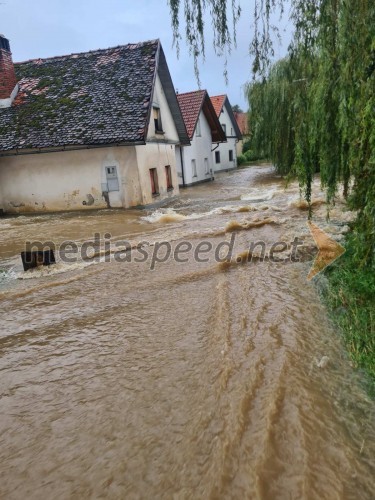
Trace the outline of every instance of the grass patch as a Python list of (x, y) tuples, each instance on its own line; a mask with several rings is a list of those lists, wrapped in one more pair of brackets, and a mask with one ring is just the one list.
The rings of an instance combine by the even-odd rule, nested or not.
[(340, 329), (343, 335), (345, 343), (355, 368), (359, 369), (365, 373), (366, 384), (371, 396), (375, 397), (375, 270), (371, 267), (360, 267), (357, 260), (351, 250), (349, 241), (346, 253), (332, 266), (326, 271), (325, 275), (328, 281), (322, 292), (323, 298), (328, 306), (333, 320)]

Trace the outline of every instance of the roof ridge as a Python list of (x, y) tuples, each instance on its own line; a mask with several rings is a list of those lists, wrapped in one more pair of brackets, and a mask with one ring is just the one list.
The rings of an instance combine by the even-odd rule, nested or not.
[(181, 96), (197, 93), (207, 92), (207, 90), (205, 89), (198, 89), (198, 90), (186, 92), (180, 93), (180, 91), (177, 95), (176, 93), (177, 96)]
[(192, 139), (196, 126), (199, 116), (203, 106), (204, 100), (208, 94), (206, 90), (198, 90), (179, 94), (177, 94), (177, 98), (182, 114), (188, 134), (190, 139)]
[(33, 62), (41, 61), (62, 60), (60, 59), (70, 58), (74, 56), (81, 56), (87, 54), (96, 55), (110, 50), (114, 50), (122, 48), (126, 48), (130, 46), (142, 46), (147, 44), (156, 43), (160, 43), (160, 39), (158, 38), (134, 43), (127, 43), (127, 44), (110, 47), (103, 49), (96, 49), (88, 51), (78, 52), (62, 55), (52, 56), (41, 58), (34, 58), (22, 61), (13, 62), (15, 66), (16, 65), (23, 64)]

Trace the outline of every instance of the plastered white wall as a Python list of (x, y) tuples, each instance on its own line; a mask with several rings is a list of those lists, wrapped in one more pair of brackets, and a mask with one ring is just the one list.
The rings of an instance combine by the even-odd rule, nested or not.
[[(218, 148), (214, 150), (220, 152), (220, 163), (216, 163), (215, 158), (215, 152), (212, 153), (213, 163), (214, 167), (214, 171), (218, 171), (231, 169), (236, 168), (237, 164), (237, 155), (236, 144), (237, 138), (232, 136), (235, 136), (235, 131), (234, 126), (224, 104), (222, 112), (219, 117), (220, 124), (225, 124), (226, 128), (227, 142), (219, 144)], [(233, 161), (229, 161), (229, 152), (231, 149), (233, 152)]]
[(130, 207), (140, 203), (141, 195), (135, 147), (112, 147), (50, 153), (12, 156), (0, 158), (0, 165), (1, 207), (6, 213), (45, 212), (72, 210), (81, 210), (108, 207), (102, 195), (102, 184), (106, 181), (105, 166), (116, 166), (119, 180), (120, 191), (109, 193), (111, 207)]
[[(179, 190), (175, 158), (175, 147), (173, 144), (159, 143), (150, 143), (145, 146), (137, 146), (136, 149), (138, 164), (141, 193), (142, 199), (140, 204), (144, 205), (156, 203), (161, 200), (175, 196), (179, 194)], [(155, 197), (152, 193), (150, 174), (149, 170), (156, 167), (158, 176), (159, 195)], [(171, 172), (173, 189), (167, 190), (167, 180), (165, 168), (168, 164), (171, 168)]]
[[(213, 162), (211, 150), (212, 148), (212, 138), (210, 126), (202, 110), (199, 117), (201, 132), (201, 136), (197, 136), (197, 128), (194, 132), (194, 135), (190, 146), (186, 146), (182, 147), (183, 160), (184, 168), (185, 184), (189, 185), (209, 180), (212, 178), (211, 172), (213, 169)], [(179, 184), (182, 185), (182, 173), (180, 153), (180, 148), (176, 148), (176, 161)], [(193, 175), (192, 159), (196, 161), (197, 176)], [(204, 158), (207, 158), (208, 166), (208, 174), (206, 171)]]
[(157, 106), (160, 108), (163, 134), (157, 133), (155, 131), (155, 127), (151, 109), (151, 117), (147, 137), (147, 142), (160, 141), (166, 141), (175, 143), (179, 143), (179, 138), (169, 106), (158, 74), (156, 78), (154, 90), (153, 100), (152, 104)]

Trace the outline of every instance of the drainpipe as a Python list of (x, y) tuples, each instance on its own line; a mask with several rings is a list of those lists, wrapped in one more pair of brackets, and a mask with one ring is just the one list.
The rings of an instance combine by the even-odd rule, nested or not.
[(183, 155), (182, 150), (182, 146), (180, 146), (180, 151), (181, 167), (182, 177), (183, 187), (185, 187), (185, 181), (184, 168)]

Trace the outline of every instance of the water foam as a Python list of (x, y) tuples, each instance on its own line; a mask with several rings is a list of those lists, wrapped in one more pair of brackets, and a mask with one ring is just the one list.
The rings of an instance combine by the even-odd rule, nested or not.
[(213, 209), (207, 212), (186, 214), (186, 215), (178, 213), (175, 209), (171, 208), (165, 209), (159, 209), (147, 216), (140, 217), (141, 221), (151, 223), (167, 223), (179, 222), (187, 220), (195, 220), (211, 216), (212, 215), (221, 215), (233, 213), (252, 212), (258, 209), (250, 205), (236, 206), (230, 206), (218, 207)]
[(14, 278), (21, 280), (34, 279), (46, 277), (64, 273), (83, 269), (95, 263), (95, 261), (83, 261), (70, 264), (60, 262), (56, 264), (49, 266), (40, 266), (36, 268), (25, 271), (14, 273)]
[(241, 195), (241, 200), (251, 201), (251, 202), (255, 203), (259, 202), (270, 201), (274, 196), (276, 192), (276, 190), (275, 189), (271, 190), (261, 191), (255, 189), (248, 193)]
[(144, 216), (140, 218), (143, 221), (151, 223), (166, 223), (179, 222), (186, 219), (186, 216), (179, 214), (172, 208), (168, 208), (163, 210), (159, 209), (147, 216)]

